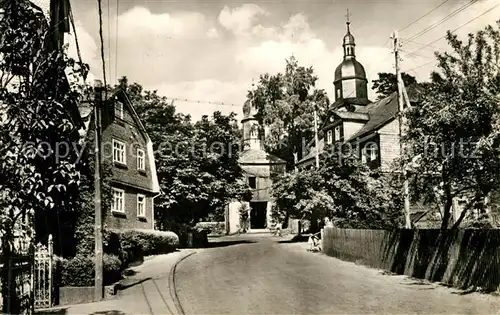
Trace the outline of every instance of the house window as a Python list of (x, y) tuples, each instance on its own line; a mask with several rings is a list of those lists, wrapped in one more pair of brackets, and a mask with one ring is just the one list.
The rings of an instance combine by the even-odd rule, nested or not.
[(364, 163), (373, 161), (377, 159), (377, 145), (374, 143), (369, 143), (365, 148), (362, 157), (362, 162)]
[(255, 189), (256, 187), (256, 177), (249, 177), (248, 180), (249, 180), (249, 184), (250, 188)]
[(336, 90), (337, 98), (338, 100), (341, 96), (341, 90), (339, 89)]
[(123, 142), (116, 140), (113, 139), (113, 161), (116, 162), (124, 164), (126, 164), (125, 145)]
[(145, 217), (145, 200), (146, 200), (144, 195), (138, 194), (137, 197), (137, 216), (140, 217)]
[(335, 139), (334, 141), (340, 141), (340, 126), (336, 126), (335, 129), (335, 136), (334, 140)]
[(120, 117), (118, 118), (123, 119), (124, 117), (124, 112), (123, 103), (118, 101), (115, 104), (115, 117)]
[(140, 170), (145, 170), (145, 151), (142, 149), (137, 149), (137, 169)]
[(117, 212), (125, 213), (125, 195), (124, 190), (113, 188), (113, 198), (112, 211)]
[(332, 130), (328, 130), (327, 133), (327, 144), (331, 144), (332, 142)]

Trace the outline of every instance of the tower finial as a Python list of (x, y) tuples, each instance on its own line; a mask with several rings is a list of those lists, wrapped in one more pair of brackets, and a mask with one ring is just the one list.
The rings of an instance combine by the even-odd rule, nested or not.
[(345, 17), (346, 17), (346, 21), (347, 29), (348, 33), (350, 31), (349, 27), (350, 23), (350, 19), (351, 15), (350, 16), (349, 8), (347, 8), (347, 13)]

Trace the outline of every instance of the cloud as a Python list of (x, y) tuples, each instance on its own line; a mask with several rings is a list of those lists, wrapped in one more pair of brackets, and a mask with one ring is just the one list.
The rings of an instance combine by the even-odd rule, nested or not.
[[(297, 14), (290, 17), (288, 21), (282, 25), (272, 28), (259, 26), (253, 27), (253, 33), (274, 38), (259, 42), (249, 47), (236, 56), (237, 61), (247, 72), (253, 72), (256, 76), (261, 73), (276, 73), (284, 70), (285, 60), (294, 54), (301, 66), (313, 66), (318, 79), (316, 87), (326, 90), (332, 100), (334, 99), (333, 88), (334, 70), (342, 62), (343, 54), (342, 46), (338, 46), (330, 50), (326, 42), (318, 37), (311, 29), (305, 16), (301, 14)], [(364, 65), (369, 83), (377, 77), (377, 73), (392, 71), (393, 57), (389, 48), (374, 46), (365, 46), (358, 43), (357, 54), (357, 60)], [(374, 93), (370, 88), (368, 92), (370, 98), (375, 99)]]
[(218, 38), (220, 35), (218, 31), (215, 27), (211, 28), (207, 31), (207, 36), (210, 38)]
[(171, 13), (154, 14), (146, 8), (142, 7), (135, 7), (119, 16), (119, 36), (123, 38), (139, 38), (139, 36), (144, 36), (151, 37), (151, 35), (157, 36), (181, 38), (191, 38), (206, 34), (208, 27), (208, 22), (205, 16), (199, 12), (182, 11)]
[(255, 4), (245, 4), (241, 6), (236, 8), (232, 8), (225, 6), (220, 13), (218, 19), (220, 24), (228, 30), (232, 32), (237, 35), (242, 35), (248, 32), (251, 28), (253, 24), (259, 16), (264, 16), (269, 14), (266, 10)]

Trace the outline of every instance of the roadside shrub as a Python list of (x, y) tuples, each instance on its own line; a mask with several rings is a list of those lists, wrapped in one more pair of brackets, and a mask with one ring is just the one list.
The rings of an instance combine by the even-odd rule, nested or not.
[(179, 239), (178, 235), (174, 233), (169, 231), (147, 230), (137, 230), (139, 233), (138, 237), (141, 241), (139, 242), (143, 245), (144, 255), (151, 255), (164, 254), (169, 253), (175, 251), (179, 244)]
[(225, 222), (200, 222), (196, 224), (195, 228), (199, 231), (205, 231), (209, 233), (210, 234), (217, 235), (221, 235), (225, 234)]
[(124, 268), (128, 267), (131, 263), (142, 261), (144, 256), (163, 254), (174, 252), (179, 245), (179, 238), (176, 234), (172, 232), (152, 230), (128, 230), (122, 231), (116, 230), (114, 231), (110, 231), (105, 237), (105, 242), (104, 251), (110, 254), (117, 255), (122, 262)]
[[(55, 281), (58, 285), (57, 286), (94, 286), (95, 268), (95, 258), (80, 254), (70, 259), (59, 258), (55, 259)], [(109, 285), (118, 281), (121, 279), (122, 270), (122, 263), (119, 258), (115, 255), (104, 254), (103, 259), (103, 281), (104, 285)]]
[(189, 237), (190, 233), (192, 236), (193, 244), (192, 242), (193, 247), (206, 247), (208, 244), (208, 237), (209, 232), (202, 226), (197, 226), (193, 227), (189, 225), (184, 224), (180, 224), (175, 226), (174, 232), (178, 235), (179, 243), (179, 248), (185, 248), (190, 246), (189, 241)]

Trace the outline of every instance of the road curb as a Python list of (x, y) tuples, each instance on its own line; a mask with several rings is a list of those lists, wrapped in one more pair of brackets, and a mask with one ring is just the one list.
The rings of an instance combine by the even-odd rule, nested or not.
[(169, 292), (171, 300), (172, 300), (176, 310), (176, 315), (178, 314), (180, 315), (184, 315), (185, 313), (180, 302), (176, 291), (175, 284), (175, 272), (178, 265), (183, 261), (189, 257), (197, 253), (196, 251), (193, 251), (180, 259), (173, 265), (169, 273), (169, 277), (168, 281), (169, 285)]

